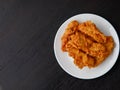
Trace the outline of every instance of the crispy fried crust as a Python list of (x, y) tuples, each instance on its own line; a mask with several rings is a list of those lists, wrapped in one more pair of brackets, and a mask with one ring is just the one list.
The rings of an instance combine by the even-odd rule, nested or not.
[(100, 31), (96, 26), (95, 24), (90, 21), (86, 21), (86, 22), (79, 24), (78, 29), (85, 34), (93, 38), (96, 42), (101, 43), (105, 43), (106, 42), (106, 38), (104, 34), (100, 32)]
[(70, 44), (72, 43), (67, 43), (66, 48), (70, 56), (74, 58), (74, 62), (79, 68), (83, 68), (84, 66), (88, 66), (89, 68), (94, 67), (95, 63), (95, 59), (92, 57), (86, 54), (80, 50), (74, 47), (72, 47), (74, 46)]
[(91, 56), (100, 58), (101, 57), (105, 57), (105, 54), (106, 50), (105, 46), (100, 43), (93, 42), (93, 41), (88, 38), (83, 34), (81, 32), (77, 32), (76, 30), (75, 34), (71, 35), (71, 39), (70, 42), (75, 45), (72, 46), (75, 46), (79, 49), (83, 51), (87, 54)]
[[(88, 21), (86, 22), (84, 22), (79, 25), (80, 24), (76, 21), (71, 21), (73, 22), (69, 23), (66, 29), (64, 34), (61, 39), (62, 43), (62, 47), (61, 48), (64, 52), (68, 52), (69, 55), (74, 58), (74, 64), (78, 66), (80, 68), (84, 68), (82, 67), (88, 66), (89, 68), (98, 66), (101, 63), (109, 56), (112, 51), (114, 46), (114, 42), (111, 36), (106, 36), (96, 29), (97, 27), (92, 23)], [(85, 24), (86, 23), (89, 25), (82, 25), (82, 27), (80, 30), (79, 28), (81, 24)], [(96, 33), (99, 34), (99, 37), (96, 38)], [(85, 30), (86, 30), (86, 32), (82, 32)], [(89, 28), (91, 29), (86, 29)]]
[(61, 39), (62, 43), (62, 45), (61, 49), (64, 51), (66, 51), (65, 47), (66, 43), (70, 40), (70, 37), (69, 36), (73, 34), (74, 34), (75, 30), (77, 30), (79, 23), (77, 21), (73, 21), (69, 23), (67, 28), (66, 29), (64, 34)]

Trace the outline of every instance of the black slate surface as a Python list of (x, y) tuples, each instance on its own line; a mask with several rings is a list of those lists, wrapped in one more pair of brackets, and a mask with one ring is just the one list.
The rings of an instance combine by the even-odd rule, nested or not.
[(116, 0), (57, 0), (4, 0), (0, 0), (0, 90), (119, 90), (120, 86), (120, 60), (119, 62), (120, 56), (118, 59), (115, 65), (114, 66), (108, 73), (103, 76), (96, 79), (88, 80), (84, 80), (75, 78), (69, 75), (64, 71), (62, 69), (57, 62), (55, 57), (54, 54), (53, 48), (54, 38), (57, 31), (61, 24), (66, 20), (74, 15), (82, 13), (92, 13), (97, 14), (105, 18), (112, 23), (112, 24), (115, 28), (118, 34), (119, 37), (120, 33), (120, 15), (119, 10), (120, 6), (118, 1)]

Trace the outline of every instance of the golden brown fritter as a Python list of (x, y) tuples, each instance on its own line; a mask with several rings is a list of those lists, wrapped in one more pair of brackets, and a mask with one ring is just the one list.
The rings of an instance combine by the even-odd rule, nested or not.
[(80, 68), (84, 68), (82, 67), (88, 66), (89, 68), (98, 66), (101, 63), (105, 60), (112, 51), (114, 46), (114, 42), (111, 36), (106, 36), (99, 31), (95, 25), (95, 24), (89, 21), (84, 22), (79, 24), (77, 21), (73, 21), (69, 23), (66, 29), (64, 34), (61, 39), (62, 43), (62, 48), (61, 46), (62, 51), (67, 52), (68, 52), (69, 56), (73, 57), (74, 59), (74, 64), (78, 66)]
[(95, 62), (94, 58), (86, 54), (80, 50), (74, 47), (72, 46), (74, 45), (70, 45), (72, 44), (68, 42), (66, 46), (66, 48), (70, 56), (74, 58), (74, 62), (79, 68), (83, 68), (84, 66), (88, 66), (89, 68), (94, 67), (95, 63)]
[(74, 43), (74, 47), (76, 45), (77, 48), (85, 52), (85, 53), (91, 55), (89, 56), (98, 57), (101, 58), (99, 57), (104, 57), (104, 52), (105, 54), (106, 50), (105, 46), (100, 43), (93, 42), (93, 41), (88, 38), (83, 34), (81, 32), (77, 32), (76, 30), (75, 34), (71, 35), (71, 40), (70, 41), (73, 45)]
[(95, 24), (90, 21), (85, 21), (87, 22), (80, 23), (78, 27), (79, 30), (85, 34), (91, 37), (96, 41), (99, 43), (105, 43), (106, 42), (106, 38), (104, 34), (100, 32), (100, 31), (96, 26)]
[(70, 37), (70, 35), (74, 34), (75, 31), (78, 27), (79, 23), (77, 21), (73, 21), (69, 23), (67, 28), (66, 29), (64, 34), (61, 39), (62, 41), (62, 48), (60, 48), (64, 51), (66, 51), (65, 48), (66, 43), (69, 41)]

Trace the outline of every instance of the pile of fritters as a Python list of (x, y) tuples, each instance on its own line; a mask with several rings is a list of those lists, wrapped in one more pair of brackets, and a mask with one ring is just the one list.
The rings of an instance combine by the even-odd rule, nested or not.
[(113, 40), (111, 36), (106, 36), (101, 32), (100, 31), (93, 22), (89, 21), (83, 22), (84, 23), (80, 23), (77, 21), (73, 21), (69, 23), (66, 29), (64, 34), (61, 39), (62, 43), (62, 48), (61, 46), (62, 51), (67, 52), (68, 52), (69, 55), (74, 58), (74, 62), (79, 68), (83, 68), (84, 66), (88, 66), (90, 68), (98, 66), (99, 64), (105, 60), (112, 51), (114, 46), (114, 44)]

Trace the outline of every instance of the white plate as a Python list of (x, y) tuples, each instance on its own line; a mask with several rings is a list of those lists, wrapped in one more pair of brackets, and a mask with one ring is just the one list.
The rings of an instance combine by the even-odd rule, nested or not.
[[(119, 53), (119, 40), (116, 32), (114, 28), (107, 20), (100, 16), (93, 14), (85, 13), (87, 14), (82, 14), (76, 15), (70, 18), (63, 23), (58, 30), (56, 36), (55, 35), (54, 46), (54, 52), (57, 60), (60, 65), (64, 71), (65, 71), (69, 74), (77, 78), (84, 79), (91, 79), (99, 77), (105, 74), (106, 73), (112, 68), (116, 61)], [(62, 51), (61, 48), (61, 38), (64, 32), (66, 27), (67, 27), (68, 23), (69, 23), (73, 20), (76, 20), (80, 22), (84, 22), (85, 21), (90, 20), (96, 24), (96, 25), (101, 31), (102, 32), (106, 35), (109, 35), (113, 37), (115, 44), (115, 45), (114, 49), (112, 53), (103, 63), (98, 66), (94, 68), (90, 69), (88, 67), (82, 68), (84, 69), (79, 69), (73, 62), (73, 58), (69, 57), (68, 54), (68, 53)]]

